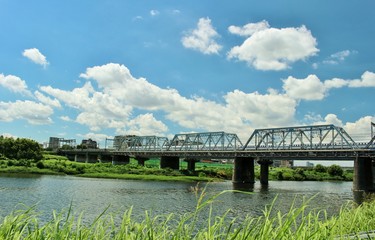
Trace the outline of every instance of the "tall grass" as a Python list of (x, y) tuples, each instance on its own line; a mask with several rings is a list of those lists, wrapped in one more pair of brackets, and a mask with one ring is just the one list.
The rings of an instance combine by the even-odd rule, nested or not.
[(358, 239), (363, 236), (367, 238), (366, 232), (375, 229), (375, 203), (366, 203), (355, 208), (350, 205), (344, 206), (337, 216), (329, 217), (325, 211), (308, 210), (308, 200), (298, 206), (292, 205), (288, 212), (284, 213), (273, 208), (277, 200), (265, 208), (261, 216), (249, 216), (241, 220), (228, 218), (226, 213), (220, 216), (213, 216), (212, 207), (219, 195), (227, 193), (229, 191), (222, 192), (214, 196), (206, 196), (204, 192), (199, 195), (197, 187), (197, 204), (195, 209), (192, 213), (181, 215), (174, 214), (153, 216), (150, 212), (146, 212), (142, 219), (136, 220), (132, 214), (132, 208), (125, 211), (121, 217), (107, 213), (107, 209), (89, 224), (84, 224), (84, 214), (75, 215), (70, 207), (66, 213), (59, 213), (53, 212), (51, 221), (41, 224), (37, 214), (32, 208), (25, 210), (18, 210), (2, 218), (0, 222), (0, 239), (174, 239), (178, 240), (191, 239), (325, 239)]

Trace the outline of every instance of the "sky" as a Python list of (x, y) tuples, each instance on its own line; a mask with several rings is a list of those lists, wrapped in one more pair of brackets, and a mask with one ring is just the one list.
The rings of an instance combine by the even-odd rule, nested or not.
[(305, 125), (332, 124), (342, 127), (357, 141), (367, 141), (371, 138), (370, 123), (375, 121), (375, 42), (375, 2), (371, 0), (257, 1), (248, 0), (228, 1), (209, 0), (205, 1), (91, 0), (72, 1), (40, 0), (31, 1), (11, 0), (0, 0), (0, 135), (35, 139), (42, 144), (52, 137), (81, 140), (90, 138), (97, 141), (103, 146), (105, 139), (118, 135), (165, 136), (171, 139), (177, 133), (222, 131), (237, 134), (244, 144), (254, 129)]

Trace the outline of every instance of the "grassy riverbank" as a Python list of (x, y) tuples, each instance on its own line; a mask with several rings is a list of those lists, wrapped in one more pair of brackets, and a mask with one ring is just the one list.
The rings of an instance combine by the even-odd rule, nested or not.
[[(183, 215), (174, 214), (154, 216), (146, 211), (142, 218), (135, 218), (132, 214), (132, 209), (125, 211), (120, 218), (116, 214), (106, 213), (105, 211), (89, 224), (84, 224), (84, 214), (75, 214), (71, 209), (64, 213), (53, 213), (49, 222), (42, 224), (38, 218), (38, 213), (32, 209), (17, 211), (0, 219), (0, 239), (136, 239), (268, 239), (350, 239), (357, 239), (361, 236), (366, 236), (366, 232), (375, 229), (375, 203), (367, 203), (355, 208), (351, 205), (344, 206), (340, 213), (332, 217), (328, 217), (326, 211), (308, 211), (308, 201), (300, 206), (292, 206), (288, 212), (275, 211), (272, 206), (267, 206), (261, 216), (248, 216), (244, 220), (228, 219), (225, 214), (221, 216), (212, 216), (211, 211), (202, 211), (209, 208), (214, 204), (221, 204), (215, 201), (217, 196), (207, 199), (202, 194), (197, 200), (197, 206), (195, 212)], [(364, 239), (373, 239), (370, 236)], [(220, 194), (228, 194), (224, 192)]]
[[(180, 164), (180, 170), (164, 169), (159, 169), (159, 160), (152, 160), (146, 161), (145, 166), (139, 166), (135, 160), (131, 160), (130, 164), (124, 165), (117, 165), (115, 166), (110, 163), (83, 163), (71, 161), (64, 157), (52, 154), (44, 153), (42, 159), (37, 161), (29, 160), (22, 160), (0, 159), (0, 173), (18, 173), (71, 175), (89, 177), (126, 179), (149, 180), (172, 181), (183, 181), (187, 182), (198, 181), (214, 181), (231, 180), (233, 172), (233, 164), (227, 164), (200, 162), (196, 163), (196, 171), (187, 171), (187, 163), (182, 161)], [(331, 180), (340, 181), (352, 181), (354, 172), (341, 169), (339, 166), (324, 167), (318, 165), (313, 168), (282, 168), (270, 167), (269, 178), (271, 180), (313, 181), (327, 181)], [(260, 170), (260, 166), (255, 166), (255, 177), (259, 180)]]

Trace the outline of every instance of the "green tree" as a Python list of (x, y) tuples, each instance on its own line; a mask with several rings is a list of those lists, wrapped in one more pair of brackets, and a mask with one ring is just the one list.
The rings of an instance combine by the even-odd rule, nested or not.
[(315, 171), (318, 172), (324, 173), (327, 172), (327, 168), (324, 166), (320, 164), (317, 164), (314, 168)]
[(334, 165), (329, 166), (327, 170), (328, 173), (332, 176), (343, 176), (344, 171), (343, 170), (339, 165), (334, 164)]

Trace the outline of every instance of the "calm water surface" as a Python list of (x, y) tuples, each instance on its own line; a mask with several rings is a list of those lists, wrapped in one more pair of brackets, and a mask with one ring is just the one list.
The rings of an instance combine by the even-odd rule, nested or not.
[[(150, 211), (154, 214), (165, 214), (174, 213), (181, 214), (193, 211), (196, 205), (196, 194), (192, 190), (197, 184), (174, 182), (158, 182), (123, 180), (83, 178), (67, 176), (0, 176), (0, 216), (8, 214), (13, 210), (19, 208), (21, 203), (27, 206), (35, 206), (36, 210), (42, 213), (41, 218), (49, 219), (53, 210), (58, 212), (67, 211), (71, 203), (75, 213), (84, 212), (85, 221), (90, 221), (99, 215), (109, 206), (109, 212), (120, 214), (133, 205), (133, 216), (144, 216), (145, 210)], [(339, 213), (340, 207), (353, 199), (352, 182), (304, 182), (282, 181), (270, 181), (269, 187), (265, 189), (261, 187), (259, 183), (255, 183), (254, 188), (246, 188), (252, 193), (248, 194), (233, 192), (226, 193), (217, 198), (213, 206), (214, 214), (222, 214), (230, 208), (229, 216), (242, 218), (246, 215), (261, 215), (266, 205), (271, 203), (277, 196), (276, 208), (286, 212), (293, 201), (300, 203), (305, 199), (313, 198), (309, 204), (310, 208), (319, 209), (325, 209), (331, 214)], [(206, 187), (206, 195), (212, 195), (217, 194), (225, 190), (233, 190), (233, 183), (229, 182), (208, 183)], [(203, 188), (206, 184), (200, 184), (198, 188)]]

